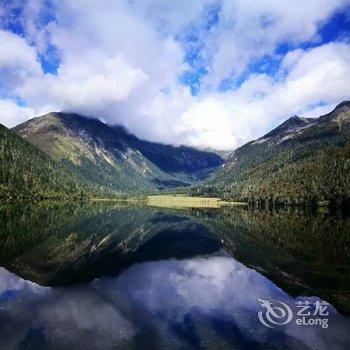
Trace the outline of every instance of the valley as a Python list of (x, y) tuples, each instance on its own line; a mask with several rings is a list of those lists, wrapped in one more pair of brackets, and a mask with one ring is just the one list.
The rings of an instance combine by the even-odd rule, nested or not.
[[(140, 140), (120, 126), (110, 126), (98, 120), (67, 113), (52, 113), (32, 119), (11, 129), (1, 127), (1, 163), (0, 198), (6, 199), (27, 198), (45, 199), (74, 198), (110, 198), (125, 199), (140, 196), (158, 195), (157, 205), (178, 205), (173, 199), (170, 204), (167, 195), (184, 194), (193, 198), (196, 207), (206, 196), (212, 204), (219, 198), (224, 202), (247, 203), (254, 206), (293, 205), (347, 205), (350, 195), (350, 102), (342, 102), (329, 114), (316, 118), (292, 117), (262, 137), (246, 144), (232, 152), (225, 160), (213, 151), (201, 150), (184, 146), (174, 146)], [(191, 200), (187, 198), (185, 206), (190, 205)]]

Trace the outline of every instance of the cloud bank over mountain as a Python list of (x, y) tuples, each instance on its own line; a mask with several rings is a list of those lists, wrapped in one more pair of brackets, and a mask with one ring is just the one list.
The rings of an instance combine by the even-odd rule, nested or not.
[(350, 0), (318, 0), (307, 2), (298, 0), (290, 4), (276, 0), (254, 1), (240, 0), (144, 1), (28, 0), (24, 1), (5, 1), (0, 4), (0, 122), (10, 127), (31, 117), (51, 111), (67, 111), (97, 117), (111, 124), (122, 124), (139, 137), (154, 141), (224, 149), (235, 148), (252, 139), (258, 137), (291, 115), (317, 116), (328, 111), (339, 102), (350, 97), (350, 31)]

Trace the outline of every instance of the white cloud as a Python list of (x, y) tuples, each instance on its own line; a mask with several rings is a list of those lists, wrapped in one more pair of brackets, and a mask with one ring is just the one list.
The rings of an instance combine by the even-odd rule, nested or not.
[[(131, 8), (121, 2), (110, 1), (92, 2), (87, 7), (85, 1), (61, 1), (56, 3), (57, 11), (57, 24), (52, 24), (44, 30), (49, 31), (50, 43), (56, 47), (61, 57), (61, 64), (56, 74), (38, 74), (19, 86), (17, 92), (31, 105), (38, 109), (45, 105), (58, 110), (76, 111), (84, 114), (97, 116), (109, 122), (119, 122), (132, 129), (141, 129), (148, 124), (146, 119), (153, 119), (154, 115), (144, 115), (142, 111), (149, 110), (149, 104), (154, 105), (162, 90), (169, 90), (173, 95), (178, 88), (177, 77), (184, 68), (183, 57), (184, 53), (179, 44), (173, 38), (159, 33), (149, 24), (130, 12)], [(138, 123), (144, 126), (138, 128)]]
[[(252, 139), (261, 136), (283, 120), (295, 114), (314, 117), (329, 111), (336, 104), (349, 98), (350, 74), (350, 46), (343, 43), (331, 43), (307, 51), (297, 50), (286, 57), (286, 62), (282, 62), (283, 69), (289, 68), (283, 74), (285, 78), (276, 80), (263, 74), (250, 76), (239, 89), (223, 93), (211, 94), (203, 97), (187, 111), (182, 115), (181, 122), (185, 130), (192, 130), (188, 142), (197, 145), (225, 148), (235, 148)], [(320, 100), (327, 105), (321, 108), (317, 106)], [(290, 63), (293, 56), (293, 64)]]
[(141, 69), (132, 67), (126, 60), (121, 57), (106, 57), (97, 52), (90, 51), (88, 57), (82, 62), (75, 64), (62, 64), (56, 75), (51, 74), (39, 75), (27, 80), (18, 90), (19, 94), (38, 106), (43, 100), (49, 104), (54, 105), (60, 109), (76, 110), (80, 110), (90, 115), (104, 109), (104, 106), (112, 101), (116, 102), (127, 99), (131, 91), (144, 82), (149, 78)]
[[(174, 338), (179, 349), (189, 344), (187, 337), (182, 337), (173, 329), (188, 329), (189, 323), (193, 334), (204, 340), (210, 339), (212, 343), (219, 344), (224, 340), (227, 346), (227, 338), (220, 332), (216, 333), (214, 324), (219, 320), (240, 334), (243, 338), (262, 344), (271, 340), (271, 330), (258, 322), (257, 313), (262, 310), (258, 298), (286, 303), (294, 310), (297, 301), (314, 303), (319, 297), (306, 297), (292, 298), (262, 275), (229, 257), (211, 256), (202, 258), (178, 260), (164, 260), (135, 264), (116, 277), (105, 277), (97, 279), (91, 283), (62, 288), (46, 288), (24, 281), (15, 275), (0, 269), (0, 287), (0, 293), (17, 290), (13, 298), (0, 300), (2, 311), (2, 340), (6, 348), (17, 348), (31, 329), (45, 328), (45, 338), (49, 343), (53, 338), (57, 347), (80, 343), (82, 348), (106, 348), (119, 347), (142, 338), (150, 332), (156, 344), (168, 344)], [(348, 331), (349, 321), (339, 315), (330, 304), (327, 308), (330, 327), (326, 333), (322, 327), (300, 327), (292, 322), (278, 330), (278, 344), (281, 345), (281, 339), (287, 344), (291, 339), (311, 348), (329, 348), (330, 340), (334, 349), (343, 349), (348, 340)], [(213, 326), (203, 328), (203, 324)], [(6, 327), (10, 319), (10, 326)]]
[(30, 281), (28, 281), (24, 280), (9, 272), (5, 269), (2, 267), (0, 267), (0, 278), (1, 282), (0, 287), (0, 296), (9, 292), (10, 291), (19, 291), (24, 289), (28, 289), (28, 291), (33, 292), (39, 294), (47, 292), (50, 288), (42, 287)]
[(41, 72), (40, 66), (37, 60), (37, 56), (35, 48), (28, 45), (24, 39), (8, 31), (0, 30), (0, 43), (1, 47), (0, 52), (0, 69), (1, 79), (0, 86), (5, 85), (9, 90), (24, 82), (31, 76), (35, 76)]
[[(37, 20), (44, 10), (42, 0), (29, 0), (26, 4), (22, 20), (28, 39), (0, 30), (0, 69), (2, 77), (0, 122), (10, 126), (36, 114), (56, 110), (72, 111), (100, 118), (110, 123), (121, 123), (140, 137), (162, 142), (227, 149), (234, 148), (263, 134), (285, 118), (297, 113), (314, 115), (349, 97), (349, 45), (338, 42), (319, 46), (309, 50), (297, 49), (298, 44), (305, 41), (318, 41), (318, 26), (349, 1), (338, 0), (296, 1), (291, 4), (274, 0), (259, 2), (222, 0), (217, 24), (204, 31), (210, 7), (218, 3), (212, 0), (194, 1), (189, 3), (166, 1), (160, 3), (153, 0), (138, 2), (103, 0), (99, 1), (53, 1), (56, 20), (45, 25)], [(216, 88), (224, 78), (235, 77), (245, 71), (252, 60), (268, 55), (275, 59), (281, 59), (275, 52), (277, 45), (286, 42), (297, 47), (283, 58), (278, 71), (274, 76), (250, 73), (240, 87), (224, 92), (218, 92)], [(192, 44), (183, 41), (186, 34), (198, 35), (197, 47), (202, 61), (210, 71), (202, 82), (202, 87), (198, 96), (192, 96), (188, 87), (179, 84), (179, 76), (189, 67), (185, 62), (185, 53)], [(49, 45), (54, 45), (61, 61), (56, 74), (44, 73), (38, 60), (38, 54), (48, 54)], [(29, 107), (20, 107), (8, 99), (14, 96), (22, 98)], [(324, 108), (317, 107), (321, 101)]]
[(32, 108), (26, 107), (22, 107), (18, 105), (13, 101), (9, 99), (0, 99), (0, 123), (4, 125), (9, 128), (17, 125), (27, 120), (36, 116), (36, 112)]
[(209, 59), (211, 66), (210, 74), (206, 77), (205, 82), (207, 86), (218, 86), (222, 80), (228, 77), (233, 73), (238, 74), (244, 71), (252, 60), (267, 55), (273, 55), (278, 44), (287, 43), (294, 45), (310, 40), (317, 40), (317, 33), (318, 25), (327, 19), (337, 10), (350, 2), (346, 0), (339, 0), (331, 1), (325, 0), (307, 1), (299, 0), (291, 2), (282, 2), (278, 0), (267, 0), (257, 2), (253, 0), (240, 0), (232, 1), (228, 0), (223, 2), (222, 10), (219, 15), (219, 20), (218, 24), (205, 39), (205, 54)]

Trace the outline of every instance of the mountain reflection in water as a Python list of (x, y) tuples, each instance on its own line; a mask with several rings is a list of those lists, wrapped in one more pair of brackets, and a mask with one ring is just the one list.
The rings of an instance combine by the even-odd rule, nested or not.
[[(324, 349), (347, 349), (350, 343), (348, 314), (350, 310), (349, 275), (349, 248), (350, 234), (349, 219), (340, 215), (314, 214), (293, 210), (271, 213), (228, 208), (208, 211), (155, 209), (146, 207), (99, 204), (59, 204), (47, 203), (34, 206), (15, 205), (0, 207), (0, 297), (0, 349), (70, 349), (183, 349), (190, 348), (227, 349), (237, 348)], [(325, 329), (319, 326), (298, 326), (293, 322), (270, 329), (259, 322), (257, 315), (262, 309), (257, 298), (284, 302), (294, 310), (297, 300), (313, 302), (322, 299), (329, 301), (329, 328)]]

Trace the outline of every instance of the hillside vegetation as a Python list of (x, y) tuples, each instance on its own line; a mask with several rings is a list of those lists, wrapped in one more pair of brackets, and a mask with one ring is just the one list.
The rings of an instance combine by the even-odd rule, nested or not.
[(325, 204), (329, 202), (336, 204), (348, 203), (350, 198), (350, 102), (344, 102), (336, 107), (334, 111), (316, 119), (311, 119), (292, 117), (272, 131), (259, 139), (248, 143), (233, 152), (224, 165), (214, 176), (193, 190), (193, 194), (217, 196), (225, 199), (243, 201), (258, 205), (289, 204)]
[(101, 194), (105, 195), (112, 194), (106, 189), (98, 188), (88, 183), (80, 181), (77, 177), (66, 168), (57, 163), (36, 147), (2, 125), (0, 123), (0, 199), (29, 198), (61, 198), (84, 197)]
[(0, 124), (0, 163), (1, 167), (0, 178), (0, 197), (20, 197), (35, 196), (39, 197), (43, 196), (54, 197), (60, 195), (66, 195), (70, 193), (75, 193), (81, 196), (85, 194), (83, 188), (79, 188), (78, 184), (71, 180), (62, 169), (55, 164), (49, 157), (35, 147), (18, 136)]

